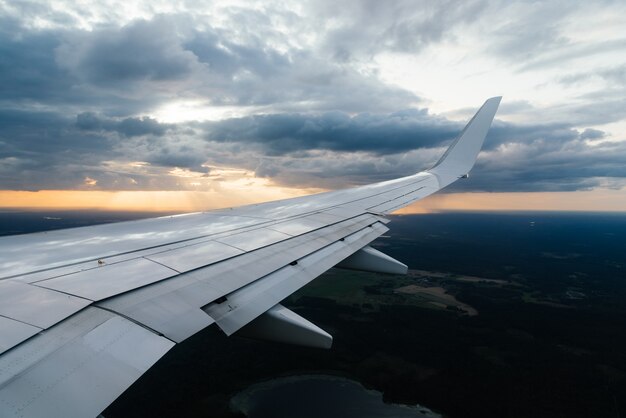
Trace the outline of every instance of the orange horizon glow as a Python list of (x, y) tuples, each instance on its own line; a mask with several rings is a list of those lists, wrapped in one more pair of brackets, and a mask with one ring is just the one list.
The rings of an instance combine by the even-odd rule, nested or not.
[(626, 193), (622, 190), (599, 189), (590, 191), (558, 192), (542, 192), (468, 193), (436, 194), (396, 212), (394, 214), (405, 214), (428, 213), (448, 211), (491, 211), (495, 212), (516, 211), (556, 211), (579, 212), (626, 212)]
[[(152, 211), (156, 212), (173, 211), (187, 212), (218, 209), (300, 196), (323, 191), (318, 189), (300, 189), (275, 186), (234, 190), (204, 191), (101, 191), (69, 190), (14, 191), (0, 190), (0, 208), (72, 210), (101, 210)], [(394, 213), (407, 214), (432, 213), (450, 211), (581, 211), (626, 212), (626, 192), (619, 190), (603, 190), (564, 192), (483, 193), (466, 193), (436, 194)]]

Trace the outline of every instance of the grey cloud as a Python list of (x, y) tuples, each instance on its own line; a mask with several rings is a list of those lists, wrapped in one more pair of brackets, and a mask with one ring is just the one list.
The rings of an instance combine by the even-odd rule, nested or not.
[(492, 125), (483, 149), (490, 150), (506, 143), (522, 143), (528, 144), (539, 140), (546, 141), (555, 145), (560, 145), (569, 141), (575, 140), (580, 137), (580, 133), (574, 128), (572, 124), (560, 123), (551, 123), (543, 124), (539, 123), (531, 124), (515, 124), (496, 120)]
[(59, 36), (50, 36), (49, 32), (42, 31), (38, 32), (24, 31), (15, 20), (4, 18), (0, 21), (0, 81), (0, 101), (8, 101), (13, 104), (26, 101), (55, 102), (64, 102), (80, 100), (80, 98), (71, 91), (72, 77), (56, 65), (54, 51), (60, 44)]
[[(0, 187), (14, 189), (65, 188), (80, 187), (85, 177), (97, 179), (99, 189), (146, 189), (175, 190), (185, 186), (167, 172), (176, 166), (206, 175), (209, 165), (229, 165), (254, 170), (258, 176), (266, 176), (283, 185), (337, 188), (407, 175), (428, 167), (437, 160), (451, 139), (458, 134), (463, 125), (420, 111), (413, 110), (384, 115), (365, 114), (353, 116), (337, 112), (313, 115), (301, 114), (280, 114), (228, 120), (210, 124), (193, 123), (168, 127), (164, 135), (160, 129), (150, 133), (153, 121), (148, 119), (147, 131), (140, 135), (126, 135), (118, 131), (122, 121), (84, 113), (74, 120), (52, 113), (0, 112)], [(626, 177), (626, 146), (621, 143), (607, 142), (589, 145), (587, 141), (603, 137), (602, 131), (592, 129), (580, 130), (561, 124), (520, 125), (496, 121), (470, 181), (453, 186), (447, 191), (507, 191), (576, 190), (603, 184), (610, 178), (616, 185)], [(138, 168), (130, 165), (134, 160), (148, 163)], [(134, 122), (141, 123), (147, 120), (136, 118)]]
[(76, 125), (79, 129), (87, 131), (114, 131), (128, 137), (147, 135), (163, 136), (167, 130), (174, 126), (170, 124), (159, 123), (156, 119), (148, 117), (131, 117), (118, 120), (101, 117), (92, 112), (84, 112), (76, 115)]
[(591, 140), (604, 138), (607, 134), (603, 131), (597, 129), (587, 128), (580, 134), (580, 138), (583, 139), (591, 139)]
[[(417, 149), (441, 146), (457, 136), (463, 127), (462, 123), (453, 122), (438, 116), (429, 115), (426, 109), (419, 110), (411, 109), (385, 115), (364, 113), (352, 116), (342, 112), (332, 112), (321, 114), (282, 114), (260, 115), (241, 118), (229, 119), (204, 124), (209, 141), (259, 144), (266, 152), (276, 155), (291, 153), (304, 150), (359, 151), (374, 153), (378, 155), (391, 154)], [(602, 131), (587, 128), (582, 134), (570, 124), (563, 123), (535, 124), (515, 124), (495, 120), (484, 148), (488, 151), (506, 142), (527, 143), (538, 140), (546, 140), (554, 144), (560, 144), (581, 138), (588, 139), (597, 139), (603, 135)]]
[[(0, 17), (0, 185), (1, 189), (78, 188), (87, 176), (98, 180), (97, 188), (175, 190), (185, 186), (168, 173), (174, 166), (193, 171), (195, 176), (208, 173), (207, 164), (244, 167), (284, 185), (338, 187), (386, 179), (415, 172), (432, 164), (463, 125), (419, 110), (396, 111), (425, 104), (414, 93), (383, 83), (370, 62), (380, 52), (415, 54), (434, 44), (456, 40), (465, 24), (477, 20), (484, 23), (500, 12), (512, 13), (505, 3), (470, 2), (460, 3), (350, 1), (340, 6), (330, 1), (305, 4), (298, 14), (267, 5), (257, 10), (231, 6), (223, 9), (224, 25), (212, 15), (161, 15), (119, 26), (116, 21), (96, 25), (89, 31), (76, 28), (57, 29), (76, 18), (44, 6), (19, 8), (32, 19), (43, 13), (52, 24), (42, 29), (23, 26), (17, 18)], [(503, 103), (500, 115), (526, 115), (527, 124), (496, 121), (470, 181), (455, 185), (452, 190), (576, 190), (624, 180), (626, 149), (620, 143), (596, 140), (616, 139), (593, 127), (625, 119), (624, 66), (617, 65), (589, 76), (573, 73), (563, 84), (601, 79), (612, 89), (593, 92), (557, 106), (537, 108), (527, 102)], [(499, 60), (496, 64), (521, 62), (535, 69), (554, 65), (554, 56), (565, 61), (592, 54), (595, 45), (577, 45), (560, 36), (563, 4), (537, 5), (536, 13), (499, 20), (487, 29), (490, 39), (478, 47)], [(212, 105), (259, 106), (264, 114), (214, 122), (165, 124), (141, 115), (151, 114), (162, 105), (180, 100), (198, 100)], [(599, 52), (624, 47), (620, 40), (598, 47)], [(454, 118), (471, 114), (474, 110), (461, 109)]]
[(626, 87), (626, 65), (622, 65), (620, 66), (610, 67), (600, 70), (592, 72), (576, 72), (565, 75), (557, 79), (558, 82), (568, 86), (598, 79), (605, 81), (608, 87), (613, 89), (616, 88), (622, 89)]
[(468, 21), (475, 20), (487, 3), (483, 1), (469, 1), (461, 3), (450, 1), (431, 2), (423, 1), (404, 1), (384, 2), (370, 0), (342, 2), (340, 7), (336, 2), (326, 1), (312, 3), (311, 10), (317, 17), (318, 24), (330, 23), (324, 35), (324, 43), (335, 59), (345, 62), (354, 59), (365, 59), (382, 51), (392, 51), (414, 53), (419, 52), (425, 47), (433, 43), (439, 42), (447, 36), (452, 37), (452, 29)]
[[(270, 177), (275, 181), (292, 186), (308, 186), (321, 185), (332, 188), (388, 179), (413, 173), (430, 166), (436, 161), (452, 138), (460, 132), (461, 125), (431, 117), (423, 112), (416, 120), (424, 119), (418, 124), (413, 118), (403, 124), (395, 115), (358, 117), (351, 118), (345, 115), (322, 115), (305, 117), (305, 115), (285, 115), (229, 121), (233, 125), (224, 123), (211, 135), (222, 134), (225, 141), (251, 141), (261, 146), (266, 155), (280, 155), (269, 159), (264, 159), (256, 168), (257, 175)], [(605, 184), (607, 179), (612, 178), (615, 184), (626, 183), (626, 145), (619, 143), (606, 143), (590, 145), (585, 141), (603, 138), (604, 132), (590, 128), (580, 131), (571, 124), (515, 124), (496, 121), (486, 140), (485, 151), (472, 173), (471, 181), (453, 185), (448, 191), (568, 191), (589, 188)], [(223, 131), (225, 126), (238, 129)], [(415, 118), (419, 112), (408, 113)]]
[[(590, 132), (587, 130), (568, 141), (552, 141), (550, 136), (538, 137), (532, 141), (523, 143), (513, 141), (501, 144), (482, 155), (472, 173), (469, 187), (473, 190), (486, 191), (568, 191), (583, 190), (601, 186), (610, 178), (616, 184), (626, 185), (626, 166), (622, 163), (626, 157), (626, 145), (622, 142), (606, 142), (590, 145), (586, 141)], [(460, 184), (454, 184), (450, 190), (454, 191), (464, 187)], [(592, 137), (600, 133), (593, 132)]]
[(312, 151), (297, 155), (292, 154), (280, 157), (261, 158), (259, 164), (254, 168), (256, 175), (270, 177), (273, 181), (283, 185), (294, 187), (319, 187), (332, 189), (341, 188), (375, 182), (412, 174), (430, 167), (441, 154), (442, 150), (438, 149), (421, 149), (399, 154), (375, 155), (371, 153), (359, 152)]
[[(568, 46), (570, 42), (559, 33), (559, 22), (568, 14), (560, 3), (537, 3), (529, 6), (525, 14), (519, 15), (512, 19), (507, 19), (504, 24), (495, 22), (496, 29), (490, 35), (494, 37), (486, 47), (489, 52), (516, 63), (525, 63), (525, 69), (530, 68), (528, 63), (536, 63), (531, 65), (539, 65), (540, 60), (545, 60), (545, 56), (550, 56)], [(508, 6), (514, 10), (519, 6), (515, 3), (509, 3), (504, 9)], [(500, 13), (505, 13), (501, 4), (498, 8)]]
[[(52, 112), (0, 110), (0, 189), (26, 190), (82, 188), (85, 176), (98, 180), (97, 189), (174, 189), (180, 186), (166, 174), (171, 169), (177, 167), (206, 173), (207, 169), (203, 166), (207, 153), (202, 140), (195, 141), (186, 134), (177, 132), (171, 125), (163, 125), (150, 118), (131, 118), (116, 120), (97, 117), (93, 114), (83, 113), (74, 119)], [(131, 172), (130, 165), (135, 160), (149, 164), (138, 172)], [(143, 171), (153, 173), (148, 176)]]
[(520, 72), (529, 71), (540, 71), (545, 68), (557, 66), (566, 71), (565, 65), (576, 59), (593, 57), (594, 55), (623, 50), (626, 44), (626, 40), (617, 38), (600, 40), (591, 38), (569, 37), (567, 28), (573, 21), (584, 22), (581, 12), (585, 13), (585, 6), (596, 10), (609, 10), (619, 15), (619, 4), (613, 0), (598, 0), (585, 4), (558, 1), (548, 2), (519, 2), (496, 1), (490, 2), (481, 19), (490, 26), (483, 28), (485, 41), (482, 47), (489, 56), (502, 60)]
[(194, 34), (193, 38), (184, 43), (184, 47), (195, 54), (200, 62), (207, 64), (210, 71), (231, 78), (238, 73), (246, 71), (265, 77), (272, 76), (278, 72), (282, 73), (289, 68), (291, 64), (288, 56), (272, 49), (266, 48), (263, 42), (257, 39), (252, 45), (238, 44), (228, 40), (228, 34), (220, 34), (215, 31), (206, 30)]
[(122, 28), (100, 30), (73, 36), (57, 50), (57, 58), (59, 63), (80, 77), (96, 84), (110, 86), (145, 80), (154, 81), (180, 80), (191, 74), (196, 58), (194, 54), (182, 48), (174, 23), (166, 18), (156, 18), (152, 21), (137, 21)]
[(260, 143), (270, 154), (283, 154), (300, 150), (321, 149), (340, 151), (368, 151), (380, 154), (395, 153), (417, 148), (429, 147), (452, 138), (460, 129), (459, 125), (441, 118), (431, 116), (424, 110), (408, 110), (387, 115), (361, 114), (351, 116), (342, 112), (330, 112), (319, 115), (299, 114), (284, 114), (262, 115), (221, 121), (207, 124), (209, 140), (221, 142), (247, 142)]
[(31, 112), (11, 110), (2, 110), (0, 114), (0, 157), (2, 170), (0, 170), (0, 187), (6, 189), (34, 190), (42, 188), (51, 189), (63, 189), (78, 185), (84, 177), (85, 168), (98, 166), (103, 157), (112, 157), (110, 150), (112, 144), (108, 138), (99, 135), (81, 134), (72, 129), (72, 123), (70, 119), (52, 112)]
[(79, 109), (96, 109), (114, 114), (132, 114), (159, 103), (159, 93), (139, 94), (133, 89), (120, 90), (111, 88), (104, 89), (96, 88), (86, 81), (85, 77), (70, 66), (68, 62), (60, 59), (59, 50), (66, 49), (71, 57), (76, 51), (72, 51), (68, 43), (72, 39), (79, 39), (86, 36), (86, 32), (78, 29), (41, 29), (35, 30), (22, 27), (18, 20), (0, 16), (0, 80), (0, 107), (10, 109), (40, 109), (42, 104), (45, 108), (51, 108), (73, 114)]
[[(63, 107), (70, 113), (76, 113), (79, 109), (123, 117), (146, 113), (174, 100), (202, 100), (215, 105), (271, 106), (278, 111), (340, 110), (349, 112), (390, 111), (417, 103), (420, 99), (415, 94), (382, 83), (375, 75), (362, 73), (349, 66), (338, 64), (312, 51), (297, 49), (280, 51), (267, 43), (267, 39), (274, 39), (279, 32), (268, 26), (267, 33), (242, 36), (241, 28), (217, 29), (205, 23), (201, 30), (194, 27), (192, 18), (177, 16), (159, 16), (149, 20), (139, 20), (122, 27), (104, 26), (88, 31), (77, 29), (48, 29), (34, 30), (21, 27), (17, 21), (5, 18), (6, 27), (0, 28), (0, 50), (5, 58), (0, 63), (0, 75), (2, 79), (0, 101), (12, 106), (19, 102), (29, 105), (39, 102)], [(246, 16), (252, 12), (240, 10), (239, 15)]]
[[(443, 193), (477, 191), (500, 192), (523, 191), (567, 191), (584, 190), (611, 184), (615, 187), (626, 185), (626, 168), (623, 163), (626, 156), (626, 145), (619, 143), (607, 143), (589, 146), (580, 134), (567, 141), (552, 140), (543, 127), (536, 132), (544, 132), (542, 136), (520, 142), (511, 139), (498, 143), (499, 139), (490, 136), (487, 140), (490, 150), (481, 155), (467, 182), (458, 182), (446, 189)], [(257, 175), (269, 177), (281, 184), (292, 186), (300, 186), (338, 188), (384, 180), (411, 174), (431, 166), (444, 151), (444, 147), (416, 149), (405, 153), (378, 155), (367, 153), (316, 151), (303, 156), (286, 155), (279, 158), (262, 159), (256, 170)], [(526, 127), (523, 131), (532, 131), (532, 127)]]
[(592, 42), (584, 44), (563, 41), (562, 45), (555, 45), (554, 49), (550, 49), (549, 54), (545, 54), (539, 55), (535, 58), (530, 60), (520, 67), (521, 71), (533, 70), (556, 65), (560, 66), (569, 61), (583, 57), (588, 58), (594, 55), (615, 51), (618, 52), (623, 51), (626, 47), (626, 39), (609, 40), (602, 43)]

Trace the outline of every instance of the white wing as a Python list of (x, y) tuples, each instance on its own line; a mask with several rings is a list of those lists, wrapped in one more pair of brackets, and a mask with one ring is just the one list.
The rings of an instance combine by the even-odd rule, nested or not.
[(0, 417), (95, 417), (174, 345), (215, 322), (227, 335), (237, 334), (318, 347), (330, 347), (332, 336), (279, 304), (283, 299), (334, 266), (394, 273), (406, 272), (406, 266), (367, 246), (387, 230), (385, 215), (433, 193), (470, 172), (500, 102), (500, 97), (487, 100), (434, 168), (404, 178), (343, 190), (240, 208), (0, 238)]

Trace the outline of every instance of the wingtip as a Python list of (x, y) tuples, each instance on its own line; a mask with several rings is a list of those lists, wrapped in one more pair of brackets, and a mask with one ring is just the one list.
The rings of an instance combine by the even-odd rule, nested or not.
[(485, 102), (468, 123), (463, 130), (460, 135), (456, 138), (436, 164), (428, 172), (448, 176), (447, 185), (452, 180), (464, 176), (471, 170), (482, 147), (485, 138), (489, 130), (499, 106), (502, 96), (498, 96), (487, 99)]

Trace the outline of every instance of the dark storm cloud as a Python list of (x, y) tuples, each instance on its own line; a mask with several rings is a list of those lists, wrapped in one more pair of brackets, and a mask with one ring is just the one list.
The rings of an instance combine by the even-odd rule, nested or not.
[[(226, 120), (205, 125), (209, 140), (220, 142), (254, 144), (262, 155), (281, 156), (263, 161), (255, 168), (257, 175), (270, 177), (282, 184), (293, 186), (312, 186), (337, 187), (383, 180), (410, 174), (429, 167), (436, 161), (450, 142), (462, 129), (462, 125), (430, 114), (426, 111), (411, 110), (387, 115), (364, 114), (353, 116), (338, 112), (317, 115), (303, 114), (276, 114)], [(486, 140), (485, 150), (471, 176), (472, 180), (453, 186), (449, 191), (569, 191), (607, 185), (607, 181), (618, 185), (626, 179), (626, 146), (618, 142), (592, 142), (605, 138), (607, 133), (593, 128), (577, 129), (573, 123), (517, 124), (496, 120)]]
[[(478, 162), (476, 168), (472, 171), (470, 188), (482, 191), (567, 191), (584, 190), (607, 185), (623, 186), (626, 179), (626, 167), (623, 163), (626, 153), (626, 144), (609, 142), (590, 146), (582, 138), (561, 144), (554, 144), (547, 141), (537, 141), (527, 146), (510, 146), (508, 150), (504, 148), (494, 152)], [(450, 190), (466, 189), (461, 185), (454, 185)]]
[(155, 119), (148, 117), (135, 117), (125, 118), (121, 120), (116, 120), (109, 118), (104, 118), (99, 116), (92, 112), (84, 112), (76, 115), (76, 125), (79, 129), (87, 131), (114, 131), (128, 137), (147, 135), (163, 136), (173, 125), (160, 123)]
[[(272, 154), (283, 154), (302, 150), (319, 149), (341, 151), (362, 151), (377, 154), (392, 154), (416, 149), (441, 146), (457, 136), (464, 123), (454, 122), (438, 116), (428, 114), (427, 109), (411, 109), (385, 115), (365, 113), (352, 116), (342, 112), (330, 112), (319, 115), (313, 114), (281, 114), (261, 115), (224, 120), (205, 124), (208, 140), (223, 142), (243, 142), (256, 143)], [(581, 134), (570, 124), (562, 123), (540, 124), (514, 124), (496, 120), (491, 129), (484, 150), (491, 150), (507, 142), (530, 143), (539, 139), (555, 144), (560, 144), (581, 138), (586, 139), (597, 139), (603, 137), (604, 132), (594, 129), (587, 129)]]
[(41, 101), (45, 102), (56, 101), (64, 102), (78, 99), (71, 91), (72, 81), (71, 76), (57, 66), (55, 59), (55, 49), (61, 44), (57, 35), (50, 36), (48, 32), (32, 32), (24, 31), (15, 20), (5, 18), (0, 20), (0, 101), (9, 101), (15, 104), (16, 101)]
[(263, 115), (225, 120), (208, 124), (208, 138), (213, 141), (226, 142), (254, 142), (260, 144), (271, 154), (282, 154), (300, 150), (319, 149), (342, 151), (367, 151), (379, 154), (396, 153), (413, 149), (433, 146), (453, 137), (460, 128), (458, 124), (428, 114), (426, 110), (407, 110), (386, 115), (362, 114), (351, 116), (342, 112), (331, 112), (320, 115), (300, 114), (283, 114)]

